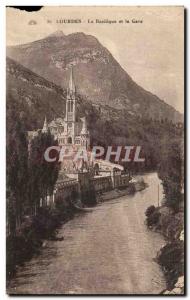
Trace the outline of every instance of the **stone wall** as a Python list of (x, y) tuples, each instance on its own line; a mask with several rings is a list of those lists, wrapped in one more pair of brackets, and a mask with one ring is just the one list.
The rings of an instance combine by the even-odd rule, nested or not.
[(126, 187), (129, 185), (130, 177), (128, 174), (123, 173), (120, 171), (113, 171), (112, 176), (113, 188), (117, 188)]
[(66, 201), (73, 200), (73, 194), (77, 195), (79, 199), (86, 198), (91, 198), (97, 194), (101, 193), (115, 189), (128, 186), (130, 180), (129, 175), (124, 173), (120, 171), (106, 172), (100, 172), (98, 176), (94, 176), (89, 172), (80, 172), (69, 174), (69, 179), (60, 181), (56, 183), (56, 186), (53, 195), (48, 197), (48, 205), (53, 205), (58, 199), (62, 199), (62, 201)]
[(66, 205), (68, 204), (67, 202), (71, 200), (73, 200), (73, 195), (78, 195), (80, 191), (79, 182), (78, 184), (77, 180), (73, 179), (73, 180), (64, 181), (60, 182), (57, 183), (54, 192), (54, 203), (57, 201), (62, 200)]
[(111, 190), (113, 188), (112, 185), (112, 181), (111, 176), (107, 176), (101, 177), (95, 176), (95, 177), (91, 179), (93, 185), (95, 190), (98, 194), (98, 192), (103, 192)]

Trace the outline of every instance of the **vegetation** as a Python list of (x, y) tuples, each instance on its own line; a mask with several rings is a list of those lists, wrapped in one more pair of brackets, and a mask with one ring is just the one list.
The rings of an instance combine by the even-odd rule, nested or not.
[[(29, 148), (23, 113), (18, 114), (16, 103), (12, 105), (7, 107), (7, 141), (6, 145), (7, 155), (7, 229), (7, 273), (8, 277), (14, 273), (16, 265), (32, 255), (38, 249), (41, 244), (41, 238), (52, 232), (58, 224), (59, 218), (57, 221), (53, 211), (49, 212), (46, 210), (47, 196), (52, 194), (58, 175), (59, 167), (58, 163), (49, 163), (44, 160), (44, 151), (48, 146), (57, 145), (50, 133), (40, 133), (32, 141)], [(40, 199), (43, 200), (40, 206)]]
[[(91, 145), (101, 145), (105, 147), (117, 145), (137, 145), (142, 147), (142, 157), (145, 157), (145, 163), (140, 163), (130, 162), (124, 164), (125, 168), (133, 173), (139, 172), (156, 170), (163, 152), (162, 146), (170, 140), (180, 139), (183, 131), (182, 123), (177, 124), (172, 122), (173, 118), (173, 114), (166, 114), (165, 110), (169, 109), (166, 104), (162, 103), (164, 105), (163, 114), (158, 114), (158, 110), (154, 108), (154, 115), (150, 112), (148, 104), (145, 105), (146, 101), (146, 97), (140, 97), (141, 104), (147, 108), (132, 113), (128, 107), (122, 107), (114, 105), (111, 107), (102, 100), (98, 105), (83, 96), (77, 94), (77, 117), (86, 116), (91, 137)], [(63, 117), (65, 108), (66, 94), (66, 89), (63, 89), (48, 81), (20, 65), (9, 58), (7, 60), (7, 78), (9, 95), (7, 95), (7, 105), (11, 106), (15, 105), (16, 110), (24, 115), (24, 123), (27, 130), (33, 130), (42, 126), (45, 113), (49, 121), (56, 117)], [(136, 102), (136, 94), (130, 105)], [(156, 101), (154, 96), (152, 102)]]
[(28, 168), (28, 147), (25, 127), (22, 121), (18, 116), (14, 106), (9, 111), (8, 109), (7, 114), (9, 122), (9, 126), (7, 128), (7, 177), (7, 216), (8, 224), (7, 228), (9, 234), (15, 235), (16, 227), (19, 227), (21, 224), (21, 220), (23, 213), (24, 207), (27, 197)]
[[(64, 104), (66, 91), (40, 78), (35, 74), (22, 68), (17, 73), (13, 62), (9, 61), (10, 69), (8, 82), (7, 109), (7, 232), (8, 236), (7, 245), (7, 253), (8, 270), (12, 270), (12, 264), (20, 263), (19, 252), (22, 258), (28, 257), (39, 248), (42, 239), (52, 234), (59, 222), (73, 214), (73, 208), (69, 207), (59, 210), (62, 201), (57, 202), (58, 208), (49, 210), (46, 206), (47, 202), (47, 195), (52, 192), (58, 173), (59, 165), (45, 162), (42, 155), (44, 148), (50, 145), (57, 145), (50, 133), (45, 134), (41, 133), (32, 141), (29, 153), (26, 132), (40, 127), (46, 112), (49, 120), (56, 116), (62, 116), (62, 112), (65, 108)], [(123, 164), (126, 169), (133, 173), (159, 170), (159, 175), (163, 183), (166, 206), (176, 212), (180, 210), (181, 201), (181, 181), (182, 173), (181, 168), (182, 160), (179, 147), (183, 130), (182, 124), (174, 124), (166, 119), (153, 119), (149, 117), (132, 115), (125, 109), (120, 110), (103, 105), (95, 107), (88, 101), (78, 95), (78, 117), (86, 115), (88, 121), (92, 145), (101, 145), (105, 147), (112, 145), (142, 145), (142, 151), (141, 155), (145, 158), (145, 162), (139, 163), (131, 162)], [(172, 216), (166, 219), (170, 220), (167, 225), (161, 213), (156, 208), (147, 217), (150, 226), (157, 226), (161, 228), (167, 228), (165, 235), (176, 237), (172, 230), (171, 224), (174, 224), (173, 228), (180, 228), (178, 217), (174, 220)], [(95, 194), (92, 186), (89, 191), (83, 191), (82, 200), (85, 205), (93, 206), (96, 202)], [(42, 202), (43, 211), (40, 207), (40, 198)], [(58, 214), (58, 210), (62, 212), (62, 217)], [(25, 215), (29, 216), (26, 223)]]
[(182, 169), (183, 164), (182, 155), (182, 150), (180, 146), (179, 141), (174, 141), (169, 144), (166, 148), (163, 154), (163, 157), (160, 163), (158, 172), (159, 176), (162, 181), (164, 191), (165, 199), (165, 205), (169, 207), (172, 207), (176, 212), (180, 210), (179, 209), (182, 199), (182, 183), (183, 178)]
[(163, 269), (166, 279), (167, 283), (167, 287), (170, 291), (173, 288), (179, 277), (183, 276), (184, 274), (184, 242), (179, 240), (176, 240), (166, 244), (163, 248), (161, 248), (157, 255), (157, 260)]
[(69, 206), (65, 207), (63, 204), (59, 203), (58, 207), (53, 208), (47, 207), (41, 207), (38, 211), (38, 215), (34, 216), (28, 216), (24, 219), (17, 235), (13, 236), (7, 236), (7, 257), (6, 255), (7, 263), (7, 279), (11, 278), (15, 274), (17, 266), (23, 264), (27, 260), (31, 259), (34, 254), (38, 254), (43, 244), (43, 240), (48, 238), (53, 240), (56, 239), (55, 234), (58, 227), (64, 222), (73, 217), (74, 213), (73, 207)]
[(28, 166), (29, 180), (28, 182), (29, 208), (31, 208), (33, 214), (37, 214), (37, 210), (40, 206), (40, 198), (42, 201), (42, 206), (46, 206), (47, 202), (47, 195), (52, 195), (55, 183), (58, 177), (59, 169), (59, 165), (57, 161), (49, 163), (44, 159), (44, 153), (46, 149), (50, 146), (57, 146), (58, 142), (54, 140), (54, 138), (49, 132), (45, 133), (39, 132), (39, 134), (32, 140), (30, 145)]
[(145, 212), (146, 218), (147, 226), (161, 232), (166, 238), (167, 242), (165, 246), (161, 248), (157, 255), (157, 261), (162, 267), (167, 280), (167, 289), (172, 289), (180, 276), (184, 275), (184, 241), (180, 238), (184, 225), (184, 218), (183, 195), (182, 191), (183, 181), (183, 156), (182, 147), (179, 140), (170, 140), (165, 144), (165, 148), (162, 150), (162, 154), (160, 162), (158, 166), (158, 174), (162, 182), (164, 194), (164, 200), (161, 207), (149, 206)]
[(40, 200), (41, 198), (43, 206), (46, 205), (47, 194), (51, 195), (58, 176), (59, 167), (58, 163), (49, 163), (44, 160), (44, 151), (48, 146), (57, 145), (50, 133), (40, 133), (32, 140), (30, 148), (28, 144), (27, 133), (22, 113), (18, 115), (18, 111), (13, 104), (12, 106), (8, 106), (7, 113), (7, 222), (7, 226), (8, 234), (12, 235), (16, 235), (16, 229), (21, 227), (22, 217), (27, 214), (31, 215), (36, 214), (40, 206)]
[[(141, 146), (141, 151), (140, 156), (146, 160), (140, 163), (133, 161), (133, 152), (131, 156), (131, 162), (120, 162), (131, 174), (136, 173), (157, 170), (160, 163), (166, 156), (166, 151), (168, 148), (168, 156), (170, 150), (168, 141), (173, 141), (180, 146), (183, 131), (183, 127), (181, 123), (175, 124), (167, 120), (155, 120), (151, 118), (147, 119), (139, 118), (132, 116), (128, 116), (126, 111), (111, 110), (120, 115), (116, 118), (110, 114), (109, 118), (104, 118), (104, 114), (95, 112), (96, 118), (95, 120), (91, 114), (87, 116), (90, 128), (92, 145), (102, 145), (105, 149), (110, 145), (114, 146), (119, 145), (124, 146), (128, 145)], [(175, 157), (175, 152), (171, 155)]]

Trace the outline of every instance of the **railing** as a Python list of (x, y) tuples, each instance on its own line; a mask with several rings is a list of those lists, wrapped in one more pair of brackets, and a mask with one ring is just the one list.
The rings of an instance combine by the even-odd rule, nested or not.
[(55, 186), (55, 189), (62, 188), (70, 186), (77, 185), (78, 183), (79, 182), (75, 179), (70, 179), (72, 180), (65, 181), (57, 182)]

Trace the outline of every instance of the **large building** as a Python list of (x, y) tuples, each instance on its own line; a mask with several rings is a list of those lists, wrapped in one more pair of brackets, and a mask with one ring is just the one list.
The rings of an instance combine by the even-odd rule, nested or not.
[[(90, 144), (90, 139), (89, 132), (87, 128), (86, 119), (85, 117), (78, 119), (77, 116), (77, 107), (76, 90), (73, 75), (73, 70), (71, 69), (70, 75), (69, 86), (67, 90), (66, 107), (66, 112), (64, 117), (56, 118), (49, 123), (48, 123), (46, 117), (43, 126), (42, 132), (47, 132), (49, 129), (51, 133), (57, 139), (60, 146), (65, 145), (69, 145), (82, 146), (88, 148)], [(33, 137), (38, 133), (35, 131), (29, 132), (29, 138)]]

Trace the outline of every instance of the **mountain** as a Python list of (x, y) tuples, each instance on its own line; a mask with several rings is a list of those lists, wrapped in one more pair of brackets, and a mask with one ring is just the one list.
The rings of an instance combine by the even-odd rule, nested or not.
[(7, 107), (10, 108), (15, 107), (16, 111), (20, 114), (24, 114), (26, 117), (26, 130), (32, 130), (35, 128), (41, 128), (44, 118), (46, 114), (50, 117), (56, 116), (64, 106), (63, 104), (65, 100), (63, 96), (62, 89), (54, 84), (49, 82), (41, 77), (35, 74), (21, 65), (15, 62), (14, 60), (7, 58), (6, 65), (7, 99)]
[[(10, 58), (7, 58), (6, 65), (7, 99), (7, 105), (9, 108), (14, 107), (18, 113), (27, 117), (25, 121), (26, 130), (33, 130), (38, 128), (42, 128), (45, 116), (46, 116), (49, 121), (56, 117), (64, 117), (66, 105), (66, 95), (67, 91), (51, 82), (36, 74)], [(107, 121), (125, 122), (125, 129), (127, 133), (126, 124), (126, 117), (130, 124), (134, 117), (124, 110), (121, 112), (114, 108), (101, 104), (97, 106), (78, 94), (76, 95), (77, 103), (77, 117), (79, 118), (85, 115), (89, 122), (89, 126), (93, 132), (94, 126), (94, 122), (101, 119)]]
[[(54, 84), (55, 83), (50, 82), (9, 58), (7, 58), (6, 63), (6, 72), (7, 94), (7, 107), (11, 109), (14, 107), (18, 113), (25, 116), (25, 125), (27, 130), (34, 130), (38, 128), (42, 128), (45, 116), (46, 116), (49, 121), (56, 117), (64, 117), (65, 113), (66, 103), (66, 89), (62, 89), (61, 87)], [(88, 114), (92, 113), (93, 107), (92, 105), (80, 97), (80, 95), (77, 95), (77, 112), (78, 118), (83, 116), (83, 114), (89, 115)]]
[[(133, 115), (126, 109), (121, 110), (102, 104), (96, 105), (81, 95), (77, 93), (77, 114), (78, 118), (86, 116), (90, 133), (91, 145), (101, 145), (105, 146), (112, 145), (141, 145), (146, 158), (145, 169), (148, 170), (155, 168), (159, 160), (160, 146), (166, 144), (166, 142), (181, 137), (182, 128), (180, 129), (170, 122), (166, 120), (161, 122), (157, 120), (147, 119)], [(45, 79), (11, 59), (7, 58), (7, 118), (7, 133), (9, 132), (10, 124), (15, 123), (17, 118), (22, 119), (25, 126), (26, 130), (34, 130), (42, 128), (45, 116), (49, 122), (55, 117), (63, 117), (65, 113), (66, 90)], [(15, 118), (12, 120), (13, 110), (15, 113)], [(141, 168), (141, 165), (136, 167)]]
[(67, 35), (60, 31), (50, 35), (43, 39), (22, 45), (7, 47), (7, 56), (13, 59), (27, 68), (51, 82), (65, 89), (67, 88), (70, 69), (74, 65), (74, 75), (78, 93), (96, 105), (106, 105), (113, 108), (116, 108), (121, 111), (125, 110), (129, 115), (137, 117), (141, 117), (145, 119), (168, 119), (177, 122), (182, 120), (182, 115), (169, 105), (157, 97), (136, 84), (123, 68), (119, 64), (108, 50), (100, 44), (100, 42), (93, 36), (82, 33), (75, 33)]

